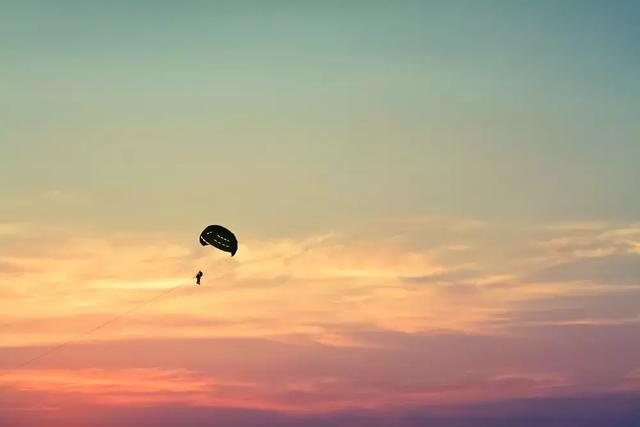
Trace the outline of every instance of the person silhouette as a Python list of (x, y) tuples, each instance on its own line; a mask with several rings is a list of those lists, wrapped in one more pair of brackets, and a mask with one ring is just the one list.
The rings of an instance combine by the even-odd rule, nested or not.
[(196, 284), (199, 285), (200, 285), (200, 281), (203, 275), (203, 273), (202, 271), (198, 271), (198, 272), (195, 277), (196, 279)]

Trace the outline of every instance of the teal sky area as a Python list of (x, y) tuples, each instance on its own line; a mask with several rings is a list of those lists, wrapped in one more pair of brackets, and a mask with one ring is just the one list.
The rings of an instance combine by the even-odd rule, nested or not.
[(362, 2), (235, 2), (121, 2), (3, 2), (0, 14), (0, 160), (1, 222), (48, 222), (114, 230), (194, 229), (213, 218), (259, 234), (284, 234), (340, 228), (367, 218), (416, 215), (485, 218), (504, 220), (630, 220), (640, 216), (640, 137), (640, 50), (640, 3), (595, 1), (489, 2)]

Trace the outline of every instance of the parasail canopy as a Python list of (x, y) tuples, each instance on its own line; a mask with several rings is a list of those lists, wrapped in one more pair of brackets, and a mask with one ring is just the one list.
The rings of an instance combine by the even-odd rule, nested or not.
[(208, 225), (202, 232), (199, 239), (201, 244), (204, 246), (209, 245), (213, 246), (223, 251), (231, 253), (231, 256), (234, 256), (238, 248), (238, 243), (235, 235), (228, 229), (220, 225)]

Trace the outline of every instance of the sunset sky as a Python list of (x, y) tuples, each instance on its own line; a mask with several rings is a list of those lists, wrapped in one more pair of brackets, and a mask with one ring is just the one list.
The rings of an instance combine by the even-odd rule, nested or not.
[[(441, 427), (632, 427), (640, 415), (640, 1), (182, 1), (24, 1), (0, 1), (0, 427), (214, 427)], [(235, 257), (197, 243), (200, 231), (208, 224), (223, 224), (235, 232), (241, 245)], [(191, 278), (198, 269), (206, 273), (199, 288)]]

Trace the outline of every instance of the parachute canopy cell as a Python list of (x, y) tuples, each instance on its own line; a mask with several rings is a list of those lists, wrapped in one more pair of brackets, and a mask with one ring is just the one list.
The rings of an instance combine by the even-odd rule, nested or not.
[(237, 251), (238, 245), (236, 237), (230, 230), (220, 225), (208, 225), (202, 232), (199, 239), (201, 244), (204, 246), (209, 245), (213, 246), (223, 251), (231, 253), (233, 257)]

